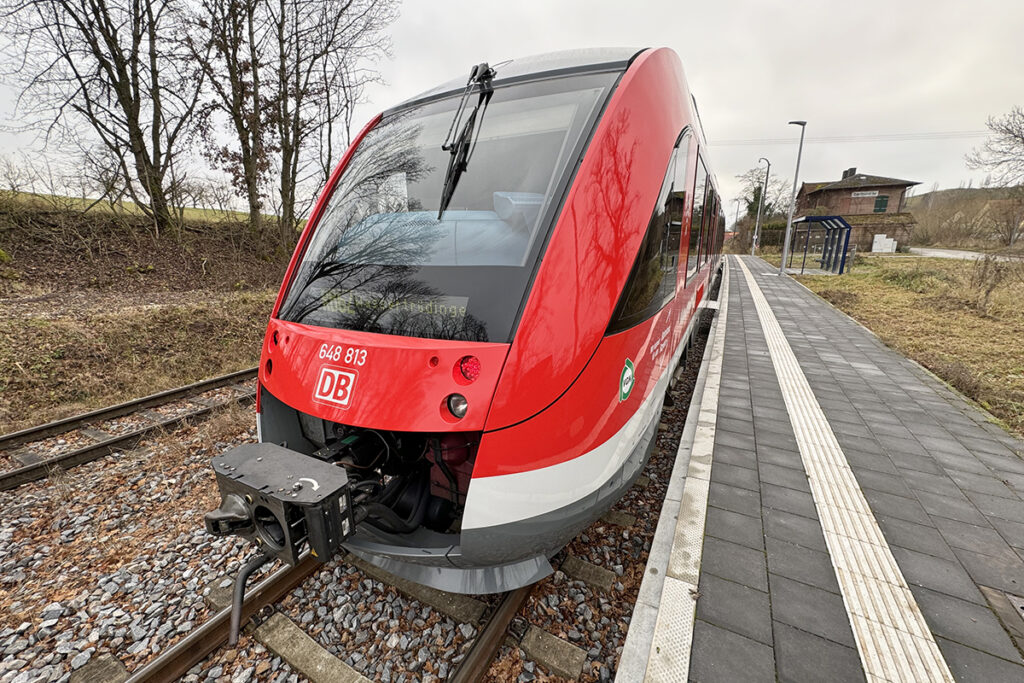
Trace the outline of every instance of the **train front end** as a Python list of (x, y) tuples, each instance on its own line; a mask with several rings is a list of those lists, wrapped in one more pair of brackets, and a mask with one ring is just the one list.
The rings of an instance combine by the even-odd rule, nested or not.
[[(344, 548), (398, 574), (446, 590), (491, 593), (537, 580), (550, 572), (547, 547), (507, 549), (508, 560), (476, 559), (462, 540), (461, 527), (488, 413), (529, 289), (573, 170), (618, 74), (612, 69), (558, 77), (506, 79), (481, 73), (466, 89), (424, 98), (386, 113), (360, 135), (326, 188), (297, 249), (265, 336), (259, 374), (259, 444), (213, 460), (225, 503), (206, 520), (209, 531), (244, 535), (266, 551), (293, 563), (307, 546), (320, 556)], [(297, 501), (315, 500), (322, 493), (324, 511), (300, 508)], [(268, 468), (265, 463), (283, 461), (286, 467)]]
[[(341, 547), (395, 574), (444, 590), (467, 593), (502, 592), (537, 581), (553, 571), (548, 559), (623, 492), (645, 460), (668, 372), (667, 361), (646, 358), (653, 326), (605, 342), (605, 330), (638, 250), (681, 119), (679, 108), (621, 122), (637, 92), (657, 102), (666, 74), (682, 82), (677, 57), (664, 51), (642, 53), (649, 66), (637, 71), (635, 50), (523, 59), (493, 70), (480, 64), (464, 87), (445, 86), (385, 113), (360, 134), (326, 187), (297, 249), (267, 329), (260, 362), (258, 407), (260, 442), (213, 459), (224, 503), (206, 518), (210, 532), (242, 534), (273, 555), (294, 563), (306, 547), (325, 561)], [(639, 189), (621, 197), (616, 217), (598, 215), (621, 181), (591, 149), (610, 144), (631, 145), (643, 162), (630, 167)], [(624, 357), (637, 368), (624, 394)], [(652, 125), (666, 128), (655, 143), (647, 143)]]

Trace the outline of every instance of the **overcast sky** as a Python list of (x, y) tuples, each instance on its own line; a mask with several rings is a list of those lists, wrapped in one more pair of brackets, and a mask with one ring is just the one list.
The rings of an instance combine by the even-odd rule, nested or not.
[[(358, 126), (379, 111), (449, 79), (466, 75), (473, 64), (571, 48), (609, 46), (667, 46), (679, 53), (691, 88), (696, 97), (711, 148), (711, 158), (732, 223), (739, 186), (734, 176), (756, 165), (760, 156), (770, 158), (772, 169), (792, 182), (800, 128), (786, 125), (792, 119), (808, 120), (800, 181), (838, 180), (844, 168), (922, 182), (917, 192), (981, 181), (985, 174), (967, 170), (963, 156), (983, 141), (984, 137), (899, 141), (814, 142), (815, 137), (864, 136), (984, 131), (987, 116), (1003, 114), (1016, 104), (1024, 105), (1024, 1), (1020, 0), (903, 0), (844, 2), (829, 0), (712, 0), (704, 3), (681, 0), (614, 2), (607, 0), (406, 0), (392, 31), (394, 57), (378, 65), (387, 83), (369, 90), (371, 102), (358, 110)], [(791, 143), (725, 144), (737, 140), (776, 140), (789, 137)]]
[[(572, 48), (612, 46), (668, 46), (680, 54), (691, 89), (697, 98), (730, 223), (740, 187), (734, 176), (756, 166), (760, 156), (771, 160), (773, 174), (792, 182), (800, 130), (788, 120), (807, 119), (807, 139), (800, 171), (801, 181), (839, 180), (842, 170), (855, 165), (860, 172), (920, 181), (917, 192), (981, 182), (986, 174), (965, 168), (964, 155), (983, 141), (984, 136), (894, 141), (815, 142), (815, 138), (896, 136), (985, 130), (987, 116), (1007, 113), (1013, 105), (1024, 105), (1024, 0), (861, 0), (855, 3), (832, 0), (710, 0), (702, 3), (688, 0), (504, 0), (405, 0), (392, 30), (393, 56), (377, 65), (387, 84), (373, 86), (355, 118), (358, 127), (378, 112), (451, 78), (465, 78), (471, 65)], [(0, 153), (16, 152), (28, 137), (0, 133)], [(13, 96), (7, 88), (0, 90), (0, 118), (9, 118)], [(765, 140), (752, 145), (735, 142)]]

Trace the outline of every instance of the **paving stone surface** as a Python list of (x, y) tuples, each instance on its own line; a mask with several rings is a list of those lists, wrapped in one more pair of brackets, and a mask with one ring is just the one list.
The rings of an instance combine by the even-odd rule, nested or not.
[[(949, 667), (958, 681), (1024, 680), (1024, 656), (981, 592), (981, 586), (1011, 595), (1024, 595), (1024, 442), (1002, 431), (987, 415), (915, 363), (890, 350), (867, 330), (764, 262), (742, 256), (769, 303)], [(864, 680), (863, 670), (780, 386), (745, 277), (732, 258), (723, 367), (696, 620), (690, 666), (690, 680)]]

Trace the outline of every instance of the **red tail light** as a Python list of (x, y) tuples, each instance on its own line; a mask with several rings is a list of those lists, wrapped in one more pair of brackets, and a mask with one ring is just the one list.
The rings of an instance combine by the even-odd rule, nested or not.
[(475, 356), (465, 356), (459, 360), (459, 371), (465, 379), (471, 382), (479, 378), (481, 371), (481, 361)]

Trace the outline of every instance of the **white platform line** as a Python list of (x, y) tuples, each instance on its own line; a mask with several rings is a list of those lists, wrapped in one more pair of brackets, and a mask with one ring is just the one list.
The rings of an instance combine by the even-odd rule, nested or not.
[(860, 657), (868, 680), (897, 681), (954, 681), (953, 677), (876, 521), (841, 448), (764, 294), (742, 259), (737, 260), (749, 287), (762, 326), (788, 411)]
[[(722, 273), (716, 334), (714, 338), (693, 441), (691, 445), (685, 485), (681, 501), (648, 659), (644, 680), (651, 682), (687, 682), (696, 610), (696, 599), (706, 518), (724, 348), (728, 295), (728, 268)], [(680, 451), (686, 445), (680, 442)]]

